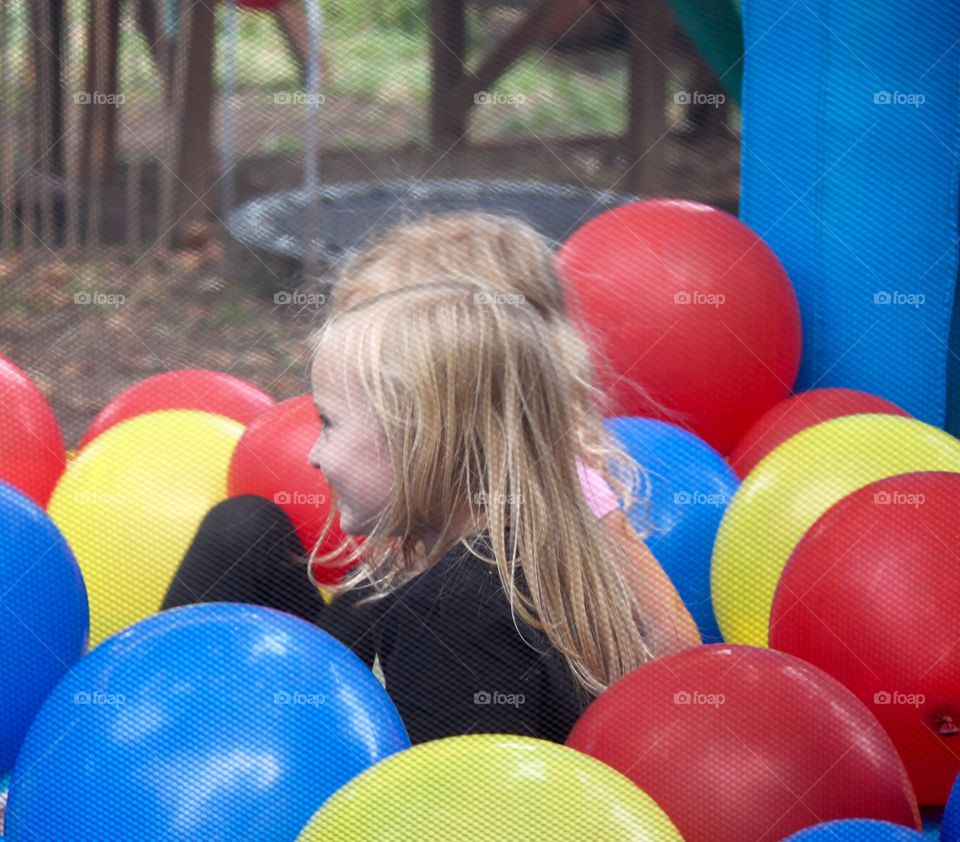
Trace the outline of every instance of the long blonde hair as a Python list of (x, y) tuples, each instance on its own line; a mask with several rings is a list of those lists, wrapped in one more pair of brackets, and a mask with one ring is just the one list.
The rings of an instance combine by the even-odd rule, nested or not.
[[(603, 427), (597, 407), (583, 400), (583, 390), (594, 390), (588, 377), (581, 382), (556, 344), (555, 326), (527, 299), (491, 288), (486, 279), (457, 274), (383, 292), (368, 292), (336, 307), (317, 335), (314, 365), (348, 368), (382, 426), (396, 482), (395, 493), (361, 546), (347, 544), (319, 557), (316, 551), (332, 524), (333, 511), (310, 558), (322, 564), (361, 561), (333, 592), (369, 582), (380, 596), (427, 569), (457, 542), (497, 568), (515, 615), (544, 634), (565, 657), (580, 685), (594, 695), (653, 656), (645, 640), (646, 622), (639, 598), (624, 575), (629, 561), (620, 545), (594, 516), (579, 488), (577, 458), (598, 469), (629, 507), (640, 468)], [(466, 540), (462, 523), (483, 523), (489, 531), (493, 557), (481, 556)], [(418, 551), (418, 536), (428, 529), (440, 531), (436, 544)], [(332, 360), (324, 354), (334, 333), (342, 355)]]
[[(608, 361), (591, 357), (587, 342), (600, 347), (594, 330), (581, 316), (577, 302), (556, 277), (554, 253), (559, 244), (546, 238), (521, 217), (475, 210), (430, 214), (393, 225), (376, 236), (371, 243), (341, 267), (331, 296), (330, 311), (335, 312), (370, 295), (421, 283), (425, 278), (446, 276), (479, 278), (492, 291), (519, 296), (544, 318), (561, 360), (575, 384), (574, 411), (585, 416), (591, 414), (582, 408), (591, 407), (602, 417), (610, 417), (615, 409), (609, 396), (595, 386), (602, 371), (608, 383), (614, 379)], [(595, 438), (595, 428), (584, 419), (577, 424), (585, 462), (600, 470), (603, 460), (610, 455), (604, 440)], [(682, 426), (687, 419), (679, 411), (658, 401), (640, 383), (630, 380), (626, 384), (652, 415), (658, 415)], [(634, 512), (634, 521), (643, 520), (648, 525), (640, 530), (641, 538), (653, 531), (645, 511)], [(634, 500), (634, 504), (646, 508), (650, 497), (647, 489)], [(647, 479), (645, 467), (640, 472)]]

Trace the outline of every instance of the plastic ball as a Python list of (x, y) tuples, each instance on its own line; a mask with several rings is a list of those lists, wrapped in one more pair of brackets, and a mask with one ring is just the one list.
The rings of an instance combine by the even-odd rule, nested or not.
[(31, 726), (15, 766), (5, 829), (10, 840), (125, 839), (163, 840), (294, 839), (320, 804), (354, 776), (410, 743), (397, 711), (372, 673), (350, 650), (316, 626), (284, 612), (244, 603), (203, 603), (172, 609), (151, 617), (108, 639), (85, 657), (53, 690)]
[(605, 422), (606, 428), (616, 436), (629, 454), (650, 472), (650, 506), (636, 505), (627, 514), (638, 533), (651, 529), (644, 541), (670, 578), (695, 621), (705, 643), (720, 642), (722, 638), (713, 611), (710, 588), (710, 569), (713, 544), (724, 512), (739, 485), (739, 480), (721, 456), (707, 444), (693, 434), (671, 424), (653, 419), (635, 418), (615, 418)]
[(960, 776), (959, 774), (953, 785), (943, 816), (941, 831), (942, 842), (960, 842)]
[(160, 610), (167, 588), (208, 509), (226, 497), (227, 467), (244, 427), (233, 420), (203, 412), (174, 410), (142, 414), (107, 430), (79, 453), (60, 481), (50, 502), (49, 512), (74, 551), (87, 584), (91, 619), (90, 642), (93, 647), (111, 634)]
[(742, 483), (726, 511), (717, 534), (711, 572), (713, 602), (718, 623), (726, 641), (767, 646), (771, 606), (778, 581), (795, 546), (820, 515), (840, 499), (867, 484), (894, 474), (928, 470), (960, 471), (960, 441), (944, 431), (914, 419), (890, 415), (868, 414), (836, 418), (803, 430), (766, 456)]
[(62, 535), (44, 511), (34, 502), (7, 484), (0, 482), (0, 657), (4, 679), (0, 683), (0, 774), (11, 769), (28, 727), (48, 694), (60, 679), (81, 657), (86, 649), (89, 626), (89, 612), (85, 585), (73, 553)]
[(259, 414), (274, 405), (274, 400), (267, 392), (239, 378), (217, 371), (185, 369), (165, 372), (147, 378), (122, 392), (105, 406), (92, 421), (78, 445), (79, 450), (106, 430), (118, 423), (148, 412), (177, 409), (202, 411), (230, 418), (244, 425), (251, 423)]
[(298, 842), (329, 840), (416, 842), (426, 839), (455, 839), (461, 842), (486, 842), (491, 839), (628, 840), (635, 842), (683, 842), (675, 827), (654, 800), (619, 773), (592, 758), (555, 743), (525, 737), (493, 734), (478, 734), (428, 741), (389, 758), (351, 781), (325, 803), (298, 838)]
[(905, 763), (920, 804), (943, 805), (960, 767), (960, 756), (954, 747), (960, 733), (960, 581), (957, 568), (960, 553), (960, 473), (931, 472), (898, 475), (870, 484), (841, 499), (821, 515), (796, 546), (779, 581), (771, 611), (770, 645), (814, 664), (838, 679), (869, 707), (891, 737)]
[(765, 456), (789, 438), (802, 430), (821, 422), (852, 414), (879, 413), (911, 417), (908, 413), (884, 398), (857, 390), (838, 388), (825, 388), (811, 390), (790, 396), (772, 407), (753, 424), (738, 443), (728, 460), (740, 478), (744, 478)]
[[(726, 456), (757, 417), (789, 394), (799, 369), (801, 345), (800, 313), (793, 287), (777, 257), (758, 235), (737, 218), (721, 210), (691, 201), (658, 199), (636, 202), (609, 210), (586, 223), (569, 238), (557, 254), (557, 271), (568, 293), (572, 311), (582, 313), (586, 336), (592, 345), (602, 388), (615, 400), (614, 414), (654, 417), (684, 425)], [(654, 405), (636, 388), (638, 384), (654, 399)], [(670, 418), (657, 404), (676, 414)]]
[(61, 431), (54, 413), (43, 394), (26, 373), (8, 359), (0, 356), (0, 481), (7, 482), (24, 493), (42, 507), (46, 507), (54, 487), (65, 469), (66, 453)]
[(895, 747), (867, 707), (830, 675), (795, 657), (764, 648), (719, 644), (689, 648), (655, 659), (634, 670), (603, 693), (587, 709), (568, 735), (567, 744), (621, 770), (663, 808), (687, 842), (778, 842), (786, 835), (822, 820), (858, 817), (876, 818), (919, 828), (920, 818), (911, 785)]
[[(329, 512), (334, 505), (333, 494), (321, 471), (310, 464), (308, 457), (321, 431), (321, 425), (311, 395), (304, 395), (281, 402), (262, 414), (248, 427), (238, 445), (230, 463), (228, 479), (229, 495), (255, 494), (272, 500), (290, 517), (307, 552), (317, 545)], [(320, 583), (334, 583), (343, 578), (344, 568), (315, 565), (311, 568), (315, 579)], [(339, 515), (335, 515), (329, 534), (319, 548), (321, 552), (328, 552), (341, 545), (345, 537), (339, 527)]]
[(910, 828), (886, 822), (864, 819), (848, 819), (823, 823), (801, 831), (786, 838), (783, 842), (921, 842), (924, 838), (923, 834)]

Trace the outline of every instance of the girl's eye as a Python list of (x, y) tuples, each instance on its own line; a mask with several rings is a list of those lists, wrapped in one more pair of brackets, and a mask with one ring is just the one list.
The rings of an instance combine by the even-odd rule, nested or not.
[(328, 417), (321, 413), (319, 417), (324, 431), (328, 429), (331, 425)]

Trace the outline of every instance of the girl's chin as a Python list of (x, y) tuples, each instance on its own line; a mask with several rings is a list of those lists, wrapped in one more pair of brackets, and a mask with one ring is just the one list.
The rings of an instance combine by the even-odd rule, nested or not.
[(353, 535), (358, 533), (358, 528), (362, 526), (353, 515), (349, 508), (340, 507), (339, 512), (339, 524), (342, 532)]

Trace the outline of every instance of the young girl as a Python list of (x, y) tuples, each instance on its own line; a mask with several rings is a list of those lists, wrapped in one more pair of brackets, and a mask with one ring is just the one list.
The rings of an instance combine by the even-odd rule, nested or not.
[[(475, 276), (504, 301), (523, 302), (541, 316), (575, 391), (571, 398), (582, 459), (577, 460), (578, 476), (591, 509), (630, 558), (626, 572), (650, 621), (650, 644), (656, 655), (701, 643), (697, 627), (665, 572), (630, 523), (610, 489), (609, 462), (624, 468), (622, 455), (602, 433), (598, 418), (611, 413), (607, 396), (594, 387), (595, 375), (584, 336), (589, 332), (584, 322), (571, 320), (563, 287), (555, 276), (553, 250), (547, 240), (522, 219), (482, 212), (460, 212), (432, 215), (390, 228), (342, 269), (335, 287), (330, 309), (334, 313), (371, 295), (420, 283), (425, 276)], [(632, 385), (650, 409), (682, 422), (670, 409), (656, 402), (640, 385)], [(639, 487), (632, 465), (619, 478), (634, 488)], [(635, 505), (647, 505), (644, 497)]]
[(337, 311), (320, 332), (313, 369), (314, 391), (324, 428), (311, 456), (335, 492), (343, 530), (368, 536), (352, 557), (362, 561), (336, 590), (349, 590), (365, 582), (387, 606), (379, 615), (375, 645), (388, 689), (415, 742), (471, 730), (525, 733), (561, 741), (590, 699), (655, 653), (650, 642), (657, 637), (637, 588), (631, 586), (621, 545), (595, 517), (577, 486), (583, 432), (624, 466), (631, 463), (577, 400), (577, 385), (542, 314), (518, 297), (499, 296), (478, 280), (458, 277), (368, 296)]
[[(530, 577), (520, 554), (507, 565), (516, 571), (516, 582), (501, 577), (490, 563), (478, 568), (463, 563), (477, 555), (503, 561), (509, 542), (498, 547), (485, 523), (491, 507), (499, 513), (504, 541), (517, 533), (510, 529), (510, 507), (521, 505), (521, 492), (476, 489), (472, 516), (463, 512), (446, 525), (412, 521), (407, 535), (379, 536), (394, 553), (359, 566), (330, 606), (324, 606), (304, 576), (297, 579), (289, 520), (271, 502), (249, 497), (230, 499), (210, 512), (182, 566), (163, 607), (204, 599), (233, 599), (269, 604), (316, 618), (370, 664), (378, 651), (387, 683), (415, 741), (472, 730), (532, 733), (561, 741), (586, 702), (618, 675), (650, 656), (700, 642), (694, 623), (662, 570), (631, 527), (602, 477), (621, 489), (631, 466), (604, 435), (596, 411), (603, 398), (593, 388), (584, 344), (566, 319), (562, 292), (552, 273), (550, 248), (524, 223), (487, 214), (452, 214), (397, 228), (349, 264), (337, 287), (333, 313), (344, 313), (381, 289), (400, 288), (437, 273), (458, 276), (470, 272), (483, 278), (477, 303), (508, 313), (514, 307), (540, 323), (540, 351), (553, 361), (569, 422), (565, 447), (573, 440), (573, 485), (565, 477), (564, 499), (589, 508), (594, 533), (601, 523), (600, 537), (571, 524), (561, 506), (541, 520), (533, 533), (548, 532), (561, 542), (570, 529), (581, 537), (570, 544), (581, 573), (564, 552), (554, 560), (560, 578), (535, 567), (530, 596), (525, 596)], [(373, 527), (362, 521), (364, 505), (374, 510), (391, 499), (381, 461), (373, 488), (363, 485), (363, 459), (370, 457), (369, 441), (378, 441), (383, 456), (385, 439), (368, 439), (356, 428), (362, 418), (371, 430), (379, 429), (366, 403), (356, 418), (337, 402), (349, 394), (357, 405), (357, 389), (330, 388), (320, 356), (314, 368), (318, 397), (331, 417), (314, 455), (340, 496), (344, 529), (362, 532)], [(430, 640), (474, 683), (476, 696), (445, 697), (443, 673), (456, 676), (430, 647)], [(609, 576), (629, 579), (631, 596), (609, 599)], [(347, 464), (323, 464), (324, 437)], [(532, 511), (544, 516), (544, 498), (535, 495)], [(342, 457), (344, 440), (354, 441), (355, 456)], [(610, 462), (626, 468), (619, 478), (609, 475)], [(593, 567), (582, 569), (585, 540)], [(360, 513), (351, 512), (359, 483)], [(420, 426), (412, 438), (422, 443), (426, 434)], [(360, 599), (371, 594), (387, 594), (375, 600)], [(543, 460), (557, 456), (545, 447)], [(632, 619), (624, 625), (625, 604)], [(513, 536), (513, 553), (522, 546)]]

